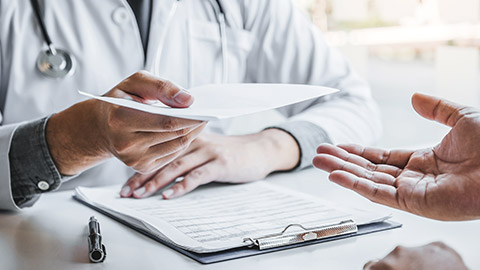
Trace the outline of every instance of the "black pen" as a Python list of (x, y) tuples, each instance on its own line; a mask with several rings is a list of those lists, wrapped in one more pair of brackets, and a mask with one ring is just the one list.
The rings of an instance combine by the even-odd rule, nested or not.
[(96, 263), (103, 262), (105, 259), (106, 255), (106, 251), (105, 247), (102, 243), (102, 237), (100, 231), (100, 225), (94, 216), (93, 215), (90, 219), (88, 226), (89, 232), (88, 240), (89, 248), (89, 257), (90, 261)]

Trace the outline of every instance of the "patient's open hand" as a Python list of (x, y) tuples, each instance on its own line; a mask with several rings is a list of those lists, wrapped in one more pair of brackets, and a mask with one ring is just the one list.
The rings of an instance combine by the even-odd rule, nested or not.
[(319, 155), (314, 158), (314, 165), (319, 168), (331, 173), (329, 179), (342, 186), (353, 190), (358, 193), (375, 202), (423, 216), (440, 220), (466, 220), (480, 218), (480, 140), (480, 113), (477, 109), (466, 107), (425, 95), (415, 94), (412, 99), (415, 110), (424, 117), (452, 127), (441, 143), (434, 147), (415, 151), (401, 150), (390, 151), (351, 145), (334, 146), (330, 145), (320, 145), (317, 150)]

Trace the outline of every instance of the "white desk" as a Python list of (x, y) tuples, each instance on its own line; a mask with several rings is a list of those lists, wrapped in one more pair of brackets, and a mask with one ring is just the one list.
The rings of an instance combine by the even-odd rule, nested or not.
[[(478, 256), (480, 245), (480, 221), (455, 223), (445, 223), (425, 219), (398, 211), (388, 210), (394, 214), (394, 219), (404, 224), (403, 228), (347, 239), (220, 263), (209, 265), (202, 265), (119, 223), (71, 199), (72, 192), (61, 192), (43, 196), (33, 208), (17, 213), (0, 213), (0, 269), (223, 269), (305, 269), (361, 269), (368, 260), (382, 257), (397, 245), (418, 245), (438, 240), (444, 241), (458, 251), (471, 269), (480, 269), (480, 260)], [(277, 175), (268, 181), (332, 200), (342, 200), (349, 204), (385, 211), (383, 207), (377, 206), (362, 198), (327, 181), (325, 173), (313, 169), (293, 174)], [(90, 215), (94, 215), (99, 219), (108, 255), (106, 261), (101, 264), (92, 264), (88, 263), (87, 230), (86, 226)]]

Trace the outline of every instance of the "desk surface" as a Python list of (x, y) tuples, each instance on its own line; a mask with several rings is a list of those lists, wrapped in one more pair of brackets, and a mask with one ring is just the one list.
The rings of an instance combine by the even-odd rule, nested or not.
[[(382, 257), (399, 244), (407, 246), (419, 245), (439, 240), (447, 243), (458, 251), (471, 269), (480, 269), (480, 261), (477, 256), (480, 245), (480, 221), (466, 222), (440, 222), (422, 218), (376, 205), (347, 190), (328, 182), (326, 174), (317, 170), (311, 169), (297, 173), (277, 175), (267, 181), (331, 200), (340, 200), (347, 204), (369, 208), (376, 211), (385, 211), (393, 213), (394, 220), (404, 224), (403, 228), (342, 240), (225, 262), (209, 265), (202, 265), (115, 221), (71, 199), (72, 192), (60, 192), (43, 196), (33, 208), (17, 213), (0, 213), (0, 259), (2, 269), (166, 269), (245, 269), (246, 265), (251, 269), (361, 269), (368, 260)], [(108, 256), (104, 264), (92, 264), (88, 262), (87, 232), (86, 225), (91, 215), (95, 215), (100, 221)]]

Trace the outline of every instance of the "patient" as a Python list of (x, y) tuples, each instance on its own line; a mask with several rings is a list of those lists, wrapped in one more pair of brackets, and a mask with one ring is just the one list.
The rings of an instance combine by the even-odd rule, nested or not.
[[(423, 117), (450, 126), (451, 130), (444, 138), (441, 143), (432, 148), (413, 151), (405, 150), (396, 150), (390, 151), (353, 145), (344, 145), (334, 146), (325, 144), (320, 145), (317, 150), (318, 155), (313, 159), (314, 166), (330, 173), (329, 180), (352, 190), (375, 202), (429, 218), (446, 221), (474, 220), (480, 218), (480, 110), (460, 105), (433, 97), (416, 93), (411, 100), (415, 109)], [(441, 243), (433, 243), (426, 246), (414, 248), (398, 247), (383, 259), (369, 262), (365, 265), (365, 269), (467, 269), (459, 255), (452, 249)]]

